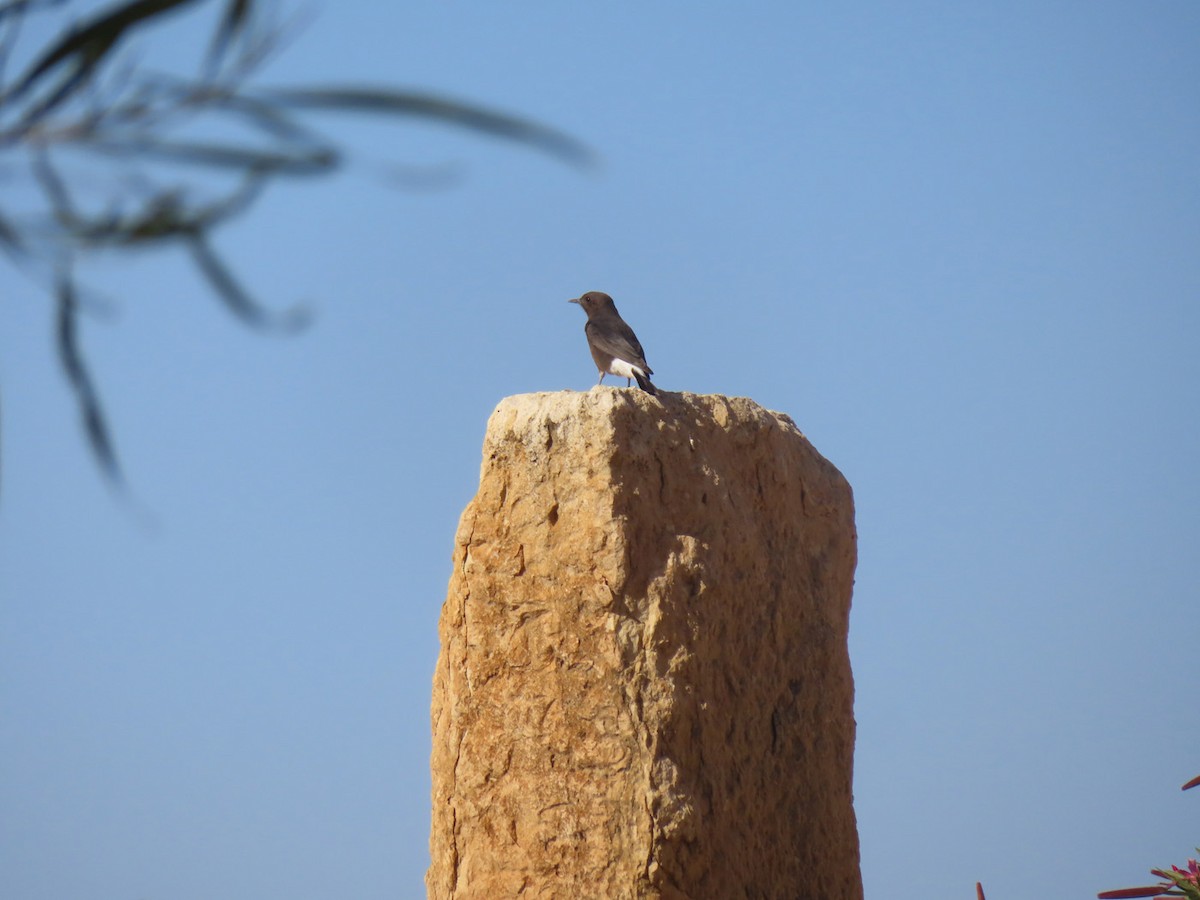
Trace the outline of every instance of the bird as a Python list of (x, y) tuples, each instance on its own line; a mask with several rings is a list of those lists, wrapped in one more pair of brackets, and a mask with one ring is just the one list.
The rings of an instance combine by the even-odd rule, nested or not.
[(612, 299), (608, 294), (597, 291), (590, 291), (568, 301), (580, 305), (588, 317), (585, 332), (591, 354), (600, 374), (598, 384), (602, 383), (605, 375), (610, 374), (627, 378), (627, 387), (631, 379), (635, 379), (642, 390), (652, 395), (656, 394), (656, 389), (649, 379), (653, 372), (646, 361), (643, 349), (632, 329), (620, 316)]

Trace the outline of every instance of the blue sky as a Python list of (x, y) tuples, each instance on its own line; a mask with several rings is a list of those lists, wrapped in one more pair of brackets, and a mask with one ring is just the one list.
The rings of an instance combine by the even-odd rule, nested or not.
[[(71, 398), (53, 355), (51, 303), (29, 279), (0, 267), (0, 386), (3, 390), (3, 494), (0, 500), (0, 889), (21, 900), (419, 897), (428, 860), (430, 684), (455, 522), (475, 488), (486, 416), (506, 394), (589, 388), (595, 379), (573, 295), (607, 290), (638, 332), (662, 389), (747, 396), (788, 414), (855, 487), (861, 551), (849, 640), (857, 687), (856, 803), (867, 897), (970, 897), (978, 879), (993, 899), (1075, 895), (1145, 882), (1149, 867), (1181, 862), (1196, 846), (1197, 797), (1177, 788), (1199, 770), (1193, 633), (1200, 580), (1200, 360), (1200, 5), (1190, 2), (732, 4), (342, 3), (300, 8), (307, 26), (259, 83), (375, 83), (431, 89), (534, 117), (585, 140), (601, 161), (584, 172), (522, 147), (426, 124), (325, 120), (356, 153), (343, 176), (275, 189), (216, 242), (264, 303), (311, 305), (315, 324), (295, 338), (254, 334), (227, 315), (176, 251), (85, 260), (80, 275), (111, 302), (82, 332), (131, 488), (114, 497), (86, 451)], [(455, 175), (445, 187), (397, 190), (377, 176), (390, 163)], [(204, 17), (182, 20), (146, 58), (186, 56)]]

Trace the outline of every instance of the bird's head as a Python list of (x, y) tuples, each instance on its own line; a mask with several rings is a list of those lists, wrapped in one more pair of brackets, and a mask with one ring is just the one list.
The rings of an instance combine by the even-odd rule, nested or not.
[(611, 297), (605, 293), (597, 291), (589, 291), (576, 298), (571, 299), (567, 302), (579, 304), (589, 316), (596, 312), (607, 309), (615, 311), (615, 305)]

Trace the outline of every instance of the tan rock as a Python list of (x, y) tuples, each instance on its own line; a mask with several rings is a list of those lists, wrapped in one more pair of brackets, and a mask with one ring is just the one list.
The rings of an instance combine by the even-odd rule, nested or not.
[(598, 388), (591, 391), (522, 395), (502, 400), (488, 423), (479, 490), (462, 516), (456, 539), (454, 569), (440, 623), (441, 650), (433, 690), (433, 810), (428, 895), (439, 900), (495, 900), (499, 898), (861, 898), (851, 785), (854, 726), (847, 632), (856, 547), (851, 490), (841, 474), (811, 446), (789, 419), (742, 398)]

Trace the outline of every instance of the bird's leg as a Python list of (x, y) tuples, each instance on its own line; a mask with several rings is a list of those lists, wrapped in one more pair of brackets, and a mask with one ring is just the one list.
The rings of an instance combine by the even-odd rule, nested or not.
[(631, 386), (632, 379), (631, 378), (627, 378), (627, 388)]
[(604, 377), (606, 373), (601, 371), (599, 379), (597, 383), (598, 385), (602, 384), (603, 380)]

